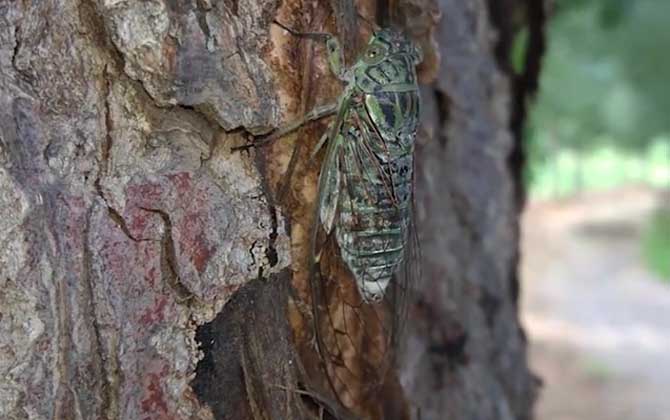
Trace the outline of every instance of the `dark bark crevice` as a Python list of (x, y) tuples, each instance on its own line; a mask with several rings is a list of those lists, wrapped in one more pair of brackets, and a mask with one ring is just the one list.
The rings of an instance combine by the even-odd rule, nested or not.
[(417, 318), (422, 322), (422, 326), (427, 329), (426, 334), (430, 339), (427, 349), (431, 353), (434, 366), (434, 376), (437, 383), (437, 388), (442, 388), (444, 384), (439, 381), (446, 375), (446, 371), (452, 372), (469, 363), (466, 347), (468, 340), (468, 334), (461, 323), (451, 314), (445, 313), (433, 303), (421, 298), (415, 305)]
[(96, 299), (94, 291), (95, 286), (92, 279), (93, 265), (92, 261), (94, 257), (90, 247), (89, 241), (91, 230), (91, 218), (92, 208), (89, 207), (85, 219), (85, 225), (83, 233), (83, 249), (82, 286), (85, 291), (85, 297), (88, 301), (85, 305), (87, 312), (86, 321), (90, 324), (90, 328), (93, 333), (94, 342), (93, 342), (91, 356), (94, 362), (92, 378), (100, 383), (100, 387), (99, 392), (102, 400), (100, 411), (106, 414), (108, 419), (115, 400), (115, 392), (114, 387), (109, 378), (111, 374), (108, 367), (103, 354), (104, 348), (103, 334), (98, 318), (96, 306)]
[(441, 91), (438, 86), (434, 86), (433, 89), (437, 111), (439, 118), (439, 125), (437, 134), (437, 138), (442, 147), (446, 147), (448, 141), (448, 137), (446, 132), (446, 128), (450, 119), (451, 103), (447, 94)]
[[(102, 84), (104, 85), (105, 89), (103, 93), (104, 108), (105, 137), (101, 147), (101, 164), (100, 173), (103, 175), (109, 175), (110, 159), (110, 155), (113, 145), (113, 141), (112, 132), (114, 127), (111, 109), (110, 99), (112, 90), (112, 80), (106, 65), (102, 77)], [(99, 175), (97, 181), (99, 183), (100, 179)]]
[[(276, 242), (279, 236), (278, 227), (279, 229), (278, 218), (279, 209), (276, 201), (281, 202), (283, 192), (281, 187), (279, 200), (276, 199), (269, 182), (267, 163), (267, 158), (259, 153), (255, 153), (255, 165), (259, 172), (261, 181), (261, 185), (267, 204), (267, 210), (269, 214), (271, 223), (270, 230), (268, 237), (267, 246), (265, 249), (265, 255), (271, 267), (275, 267), (278, 262), (278, 253), (276, 247)], [(259, 278), (263, 278), (262, 266), (259, 266)]]
[[(122, 215), (117, 212), (113, 207), (108, 205), (106, 206), (108, 214), (110, 218), (121, 230), (127, 238), (134, 242), (151, 241), (150, 239), (138, 239), (133, 236), (130, 231), (125, 220)], [(99, 190), (98, 195), (102, 196), (102, 194)]]
[(14, 27), (14, 34), (15, 44), (12, 51), (11, 60), (12, 66), (18, 71), (20, 71), (16, 65), (16, 58), (18, 55), (19, 51), (21, 47), (20, 34), (20, 29), (21, 27), (20, 22)]
[[(507, 0), (503, 1), (489, 0), (489, 17), (499, 33), (495, 50), (498, 64), (512, 81), (512, 106), (510, 115), (509, 128), (514, 140), (512, 149), (508, 157), (507, 164), (514, 181), (514, 197), (518, 212), (522, 212), (526, 199), (523, 170), (526, 164), (526, 157), (524, 139), (524, 131), (530, 102), (538, 89), (542, 59), (546, 45), (546, 30), (547, 16), (545, 0)], [(529, 32), (522, 70), (517, 75), (511, 65), (510, 59), (515, 37), (524, 28)], [(518, 265), (521, 255), (516, 251), (510, 271), (509, 290), (512, 301), (517, 304), (520, 292)], [(520, 238), (518, 220), (515, 227), (516, 238)]]
[(260, 418), (305, 420), (315, 418), (315, 414), (309, 414), (303, 402), (303, 396), (299, 390), (302, 383), (300, 363), (292, 344), (291, 333), (285, 314), (289, 298), (290, 270), (285, 270), (266, 279), (252, 280), (237, 291), (213, 321), (198, 327), (196, 338), (204, 355), (196, 368), (196, 374), (190, 385), (200, 401), (210, 407), (215, 419), (255, 420)]
[(487, 324), (489, 329), (493, 329), (498, 314), (501, 308), (502, 304), (501, 299), (494, 294), (485, 289), (482, 288), (480, 296), (478, 300), (478, 303), (485, 316)]
[[(78, 6), (80, 24), (86, 27), (86, 33), (91, 35), (88, 37), (96, 48), (103, 53), (112, 65), (116, 73), (123, 73), (125, 64), (125, 59), (122, 54), (116, 47), (112, 41), (111, 37), (107, 31), (104, 18), (104, 12), (100, 11), (96, 0), (80, 0)], [(108, 73), (107, 67), (104, 73)]]
[(516, 180), (516, 189), (515, 194), (518, 208), (522, 209), (526, 199), (525, 189), (523, 185), (523, 172), (526, 162), (524, 139), (524, 132), (529, 106), (529, 102), (535, 95), (539, 87), (539, 80), (542, 62), (546, 46), (546, 28), (547, 18), (545, 0), (525, 0), (527, 19), (527, 26), (529, 35), (522, 73), (514, 77), (514, 92), (511, 122), (511, 129), (515, 139), (515, 146), (509, 158), (509, 165)]
[[(546, 0), (488, 0), (489, 12), (490, 19), (497, 31), (497, 41), (495, 47), (495, 54), (499, 66), (510, 78), (512, 82), (512, 106), (510, 118), (510, 129), (514, 139), (514, 145), (508, 160), (508, 164), (515, 180), (515, 198), (518, 208), (522, 210), (525, 200), (525, 190), (523, 186), (523, 170), (525, 163), (524, 132), (530, 101), (538, 90), (542, 60), (546, 46), (546, 25), (547, 21)], [(528, 31), (528, 39), (523, 59), (523, 66), (520, 72), (516, 73), (512, 66), (511, 55), (516, 38), (523, 29)]]
[[(547, 5), (546, 0), (507, 0), (503, 1), (489, 0), (489, 16), (498, 33), (498, 40), (496, 46), (496, 55), (499, 67), (506, 73), (511, 82), (511, 96), (512, 104), (510, 112), (509, 129), (513, 139), (512, 149), (507, 158), (507, 166), (513, 180), (514, 202), (518, 215), (522, 212), (526, 199), (524, 169), (526, 164), (525, 141), (525, 130), (531, 102), (538, 89), (542, 62), (546, 46)], [(519, 263), (521, 256), (518, 245), (513, 253), (508, 273), (508, 298), (517, 309), (520, 295)], [(527, 31), (528, 36), (521, 69), (514, 70), (511, 61), (511, 56), (517, 36), (523, 30)], [(537, 390), (541, 383), (540, 379), (529, 371), (529, 391), (525, 397), (526, 404), (532, 404), (537, 395)], [(524, 401), (517, 401), (519, 419), (532, 419), (532, 412), (527, 410), (519, 411)], [(514, 239), (517, 244), (520, 239), (520, 218), (513, 220)], [(526, 338), (523, 329), (518, 327), (519, 340), (525, 344)], [(513, 398), (513, 388), (506, 387), (506, 392)], [(485, 303), (491, 299), (485, 299), (479, 303), (485, 306), (492, 306)]]
[(172, 223), (171, 219), (168, 213), (161, 209), (140, 207), (141, 210), (156, 214), (162, 219), (164, 228), (162, 239), (162, 269), (161, 271), (164, 275), (165, 284), (169, 285), (176, 295), (178, 302), (185, 303), (196, 297), (181, 280), (177, 254), (174, 242)]
[[(113, 65), (113, 70), (109, 68), (109, 64), (105, 65), (103, 78), (111, 85), (114, 81), (113, 77), (124, 77), (131, 81), (133, 86), (142, 91), (143, 95), (152, 107), (163, 109), (173, 109), (191, 113), (198, 117), (207, 121), (212, 129), (223, 129), (205, 108), (201, 106), (191, 106), (177, 103), (168, 105), (162, 105), (155, 100), (142, 81), (131, 78), (126, 72), (126, 59), (123, 53), (114, 43), (108, 31), (105, 19), (105, 12), (100, 10), (95, 0), (81, 0), (79, 7), (80, 21), (86, 25), (95, 46), (106, 54)], [(206, 16), (207, 10), (198, 0), (196, 9), (198, 13), (198, 23), (207, 27)], [(239, 45), (237, 49), (222, 60), (223, 61), (239, 53)], [(204, 32), (209, 38), (209, 30)], [(227, 132), (233, 132), (238, 129), (234, 129)]]

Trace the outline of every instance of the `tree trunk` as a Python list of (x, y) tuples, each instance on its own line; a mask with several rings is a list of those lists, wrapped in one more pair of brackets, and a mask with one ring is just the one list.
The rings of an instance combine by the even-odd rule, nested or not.
[[(526, 365), (524, 337), (517, 318), (518, 217), (523, 201), (521, 132), (527, 96), (534, 90), (542, 48), (542, 2), (507, 0), (509, 8), (489, 7), (485, 1), (366, 0), (356, 3), (360, 15), (402, 23), (424, 50), (422, 128), (417, 140), (417, 201), (423, 275), (409, 312), (408, 335), (399, 370), (379, 398), (343, 412), (327, 399), (299, 391), (318, 374), (305, 311), (309, 239), (320, 163), (309, 156), (326, 123), (313, 123), (269, 147), (235, 154), (229, 149), (305, 113), (309, 108), (337, 97), (342, 88), (327, 70), (322, 45), (290, 37), (270, 22), (276, 18), (294, 27), (342, 34), (349, 64), (370, 32), (350, 1), (252, 0), (51, 0), (0, 3), (0, 378), (0, 419), (308, 419), (323, 405), (335, 418), (530, 419), (536, 384)], [(532, 29), (524, 74), (516, 74), (505, 65), (513, 36), (524, 25)]]

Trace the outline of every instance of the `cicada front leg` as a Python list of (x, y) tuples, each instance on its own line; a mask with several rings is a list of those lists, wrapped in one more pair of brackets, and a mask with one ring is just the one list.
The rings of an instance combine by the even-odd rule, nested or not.
[[(231, 149), (231, 151), (235, 151), (246, 150), (253, 147), (259, 147), (268, 145), (282, 137), (298, 129), (308, 122), (313, 121), (336, 114), (338, 111), (339, 103), (333, 103), (331, 104), (317, 106), (302, 117), (279, 128), (267, 136), (259, 138), (242, 146), (238, 146)], [(324, 32), (303, 32), (297, 31), (277, 21), (273, 22), (294, 36), (316, 39), (325, 42), (330, 70), (341, 80), (346, 81), (346, 71), (343, 52), (340, 44), (336, 37), (331, 34)], [(314, 154), (321, 148), (327, 136), (325, 136), (319, 143)]]
[(302, 117), (279, 128), (270, 134), (264, 137), (257, 138), (250, 142), (244, 145), (231, 148), (232, 152), (246, 150), (250, 148), (267, 146), (273, 143), (277, 140), (298, 129), (309, 122), (318, 120), (336, 114), (338, 110), (338, 104), (336, 103), (318, 106), (317, 106)]
[(345, 75), (346, 69), (344, 61), (344, 57), (342, 49), (340, 44), (336, 37), (331, 35), (326, 42), (326, 46), (328, 53), (328, 59), (330, 68), (333, 73), (336, 77), (342, 81), (347, 81)]
[(347, 81), (345, 75), (346, 69), (344, 61), (344, 55), (340, 44), (337, 38), (332, 34), (324, 32), (303, 32), (297, 31), (275, 20), (274, 23), (293, 35), (299, 37), (310, 38), (325, 41), (327, 51), (327, 55), (330, 69), (334, 75), (343, 81)]

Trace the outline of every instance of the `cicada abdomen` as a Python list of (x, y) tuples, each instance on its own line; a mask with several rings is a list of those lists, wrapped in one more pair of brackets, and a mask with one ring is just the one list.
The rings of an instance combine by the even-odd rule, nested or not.
[(347, 189), (340, 202), (339, 220), (335, 228), (337, 240), (342, 257), (354, 275), (359, 290), (363, 299), (368, 302), (377, 302), (382, 299), (394, 275), (404, 262), (412, 216), (414, 140), (417, 126), (418, 95), (416, 91), (403, 92), (380, 92), (366, 95), (365, 102), (353, 108), (352, 122), (349, 126), (341, 157), (342, 188)]

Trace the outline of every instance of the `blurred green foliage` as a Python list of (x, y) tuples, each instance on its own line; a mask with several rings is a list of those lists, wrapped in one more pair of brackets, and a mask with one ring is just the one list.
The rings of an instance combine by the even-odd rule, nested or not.
[(653, 216), (643, 235), (642, 243), (643, 253), (649, 267), (657, 274), (670, 283), (670, 207), (665, 207), (657, 211)]
[[(563, 148), (557, 148), (554, 153), (533, 165), (532, 181), (528, 187), (531, 197), (545, 199), (571, 196), (582, 191), (605, 190), (628, 184), (637, 184), (666, 189), (670, 184), (670, 138), (659, 137), (645, 149), (634, 153), (629, 150), (617, 148), (615, 144), (604, 144), (585, 151)], [(541, 134), (537, 137), (543, 139)]]
[(643, 148), (657, 135), (670, 132), (670, 53), (670, 0), (557, 0), (557, 9), (549, 28), (549, 48), (544, 64), (540, 94), (530, 121), (535, 128), (552, 132), (555, 143), (573, 148), (589, 149), (603, 140), (627, 148)]
[(554, 13), (548, 31), (548, 49), (541, 78), (541, 88), (527, 127), (528, 151), (531, 169), (553, 158), (560, 149), (587, 152), (605, 146), (610, 146), (633, 153), (646, 154), (649, 145), (670, 133), (670, 10), (670, 0), (556, 0)]
[[(640, 183), (670, 190), (670, 0), (553, 0), (554, 8), (548, 30), (548, 49), (544, 60), (539, 92), (526, 126), (525, 138), (528, 161), (525, 174), (531, 197), (555, 198), (569, 196), (584, 190), (607, 189), (625, 184)], [(643, 254), (649, 268), (670, 281), (670, 209), (666, 208), (651, 219), (642, 239)], [(528, 37), (522, 33), (515, 40), (511, 56), (513, 67), (521, 65)]]

